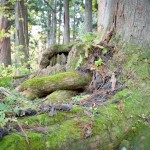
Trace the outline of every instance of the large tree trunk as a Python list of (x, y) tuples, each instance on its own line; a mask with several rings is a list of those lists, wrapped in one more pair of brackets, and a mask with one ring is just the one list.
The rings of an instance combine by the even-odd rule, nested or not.
[(69, 12), (69, 0), (64, 0), (64, 44), (69, 44), (70, 40), (70, 25)]
[(88, 33), (88, 32), (92, 32), (92, 0), (85, 0), (85, 16), (84, 20), (85, 24), (85, 32)]
[[(0, 65), (3, 64), (5, 65), (3, 66), (7, 66), (11, 64), (11, 54), (10, 41), (10, 37), (5, 37), (5, 34), (4, 37), (3, 36), (1, 40), (0, 38)], [(0, 18), (0, 32), (9, 33), (10, 25), (10, 20), (9, 22), (8, 18), (4, 17), (5, 13), (6, 13), (5, 10), (2, 13), (1, 11)], [(1, 0), (1, 8), (3, 9), (6, 5), (6, 0)]]
[(150, 16), (149, 18), (150, 10), (150, 1), (146, 0), (142, 1), (138, 0), (99, 0), (99, 15), (98, 19), (99, 19), (98, 27), (99, 31), (103, 31), (103, 33), (106, 33), (113, 25), (115, 30), (116, 35), (115, 37), (124, 43), (136, 44), (142, 46), (142, 47), (146, 47), (150, 46), (150, 38), (149, 34), (150, 30)]
[(24, 4), (24, 0), (19, 1), (17, 0), (15, 3), (15, 41), (16, 57), (16, 62), (19, 63), (23, 64), (27, 62), (28, 58), (28, 48), (27, 43), (28, 45), (28, 39), (26, 38), (27, 34), (25, 30), (27, 29), (27, 23), (25, 23), (26, 19), (25, 8)]

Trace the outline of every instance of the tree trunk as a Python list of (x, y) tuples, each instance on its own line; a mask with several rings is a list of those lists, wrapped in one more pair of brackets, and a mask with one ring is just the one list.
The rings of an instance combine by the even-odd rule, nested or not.
[(145, 1), (135, 0), (99, 0), (99, 15), (98, 19), (99, 19), (98, 27), (99, 31), (103, 31), (104, 32), (109, 31), (112, 26), (114, 26), (115, 32), (116, 33), (115, 37), (124, 43), (127, 43), (139, 45), (143, 47), (149, 47), (150, 45), (150, 38), (148, 33), (150, 32), (150, 16), (149, 18), (150, 10), (150, 1), (146, 0)]
[(85, 16), (84, 20), (85, 24), (85, 33), (92, 32), (92, 0), (85, 0)]
[(48, 20), (47, 25), (48, 29), (47, 34), (47, 48), (49, 49), (51, 46), (51, 18), (52, 20), (51, 14), (51, 10), (48, 10), (47, 13), (48, 13), (48, 17), (47, 22)]
[(69, 44), (70, 40), (70, 25), (69, 12), (69, 0), (64, 0), (64, 44)]
[(18, 90), (24, 93), (23, 94), (23, 95), (31, 99), (33, 99), (37, 97), (40, 97), (45, 96), (57, 90), (76, 90), (83, 89), (88, 85), (91, 80), (91, 77), (88, 75), (83, 75), (79, 73), (75, 72), (64, 72), (66, 73), (62, 73), (47, 77), (40, 78), (36, 78), (30, 79), (26, 81), (18, 87)]
[(19, 0), (15, 2), (15, 41), (16, 57), (16, 62), (19, 63), (23, 64), (27, 62), (28, 58), (28, 47), (27, 49), (28, 39), (26, 37), (27, 34), (25, 30), (27, 29), (26, 19), (25, 20), (26, 16), (25, 11), (24, 0), (19, 1)]
[[(27, 52), (28, 57), (29, 59), (29, 42), (28, 29), (28, 10), (27, 5), (24, 5), (24, 25), (25, 39), (25, 44)], [(26, 1), (27, 0), (25, 0), (25, 1)]]
[(56, 35), (57, 29), (56, 31), (57, 26), (57, 22), (56, 13), (57, 9), (56, 11), (57, 1), (58, 0), (54, 0), (54, 6), (53, 4), (54, 8), (53, 6), (52, 19), (52, 26), (51, 39), (51, 46), (55, 44), (56, 44)]
[[(5, 65), (3, 66), (7, 66), (11, 64), (11, 52), (10, 43), (10, 39), (9, 35), (7, 38), (5, 35), (2, 38), (1, 36), (0, 43), (0, 65), (3, 64)], [(5, 13), (6, 13), (5, 10), (2, 13), (1, 11), (0, 18), (0, 30), (1, 34), (3, 32), (8, 34), (9, 33), (10, 25), (11, 27), (10, 22), (8, 19), (9, 18), (4, 17)], [(6, 0), (1, 0), (1, 8), (3, 9), (6, 5)]]
[(60, 2), (59, 6), (60, 4), (59, 8), (60, 6), (59, 11), (59, 24), (58, 27), (59, 25), (58, 29), (59, 27), (58, 32), (58, 44), (61, 44), (61, 31), (62, 17), (62, 3)]
[(76, 38), (76, 15), (75, 12), (76, 14), (75, 8), (76, 10), (76, 5), (74, 3), (74, 11), (73, 24), (73, 42)]

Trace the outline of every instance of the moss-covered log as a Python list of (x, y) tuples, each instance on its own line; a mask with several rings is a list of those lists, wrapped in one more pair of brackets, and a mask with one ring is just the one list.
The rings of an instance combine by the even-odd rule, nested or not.
[(85, 74), (84, 75), (77, 72), (64, 72), (66, 73), (62, 73), (47, 77), (40, 78), (36, 78), (28, 80), (20, 85), (18, 88), (19, 92), (20, 90), (24, 96), (28, 98), (33, 99), (37, 97), (41, 97), (49, 94), (57, 90), (73, 90), (84, 89), (85, 86), (90, 82), (91, 78), (89, 75)]

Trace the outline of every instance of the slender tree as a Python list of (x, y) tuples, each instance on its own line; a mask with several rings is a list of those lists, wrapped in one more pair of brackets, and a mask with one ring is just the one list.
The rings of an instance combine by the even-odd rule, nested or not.
[(92, 32), (92, 0), (85, 0), (85, 16), (84, 20), (85, 24), (84, 23), (85, 27), (85, 33)]
[(63, 1), (64, 3), (64, 44), (69, 44), (70, 40), (70, 25), (69, 12), (69, 0), (65, 0)]
[(16, 58), (17, 63), (21, 63), (22, 64), (27, 62), (29, 57), (28, 50), (28, 38), (25, 36), (28, 36), (26, 31), (24, 30), (27, 30), (27, 18), (26, 20), (27, 11), (25, 11), (26, 9), (24, 4), (24, 0), (16, 0), (15, 5), (15, 47), (17, 52), (15, 53), (17, 53)]
[(61, 42), (61, 32), (62, 18), (62, 11), (63, 5), (62, 1), (59, 1), (59, 17), (58, 30), (58, 41), (59, 45)]
[(51, 30), (52, 24), (51, 26), (52, 18), (51, 12), (52, 12), (49, 8), (47, 12), (48, 17), (47, 22), (47, 42), (48, 50), (51, 46)]
[(5, 16), (7, 12), (5, 9), (5, 8), (7, 5), (7, 1), (5, 0), (1, 0), (0, 2), (2, 12), (0, 12), (0, 32), (5, 34), (5, 35), (1, 35), (4, 37), (1, 37), (0, 42), (0, 65), (3, 64), (6, 66), (10, 65), (11, 63), (11, 53), (10, 42), (10, 38), (9, 36), (5, 36), (7, 34), (5, 33), (9, 33), (10, 26), (10, 22), (6, 16), (5, 18)]
[(57, 29), (56, 31), (57, 25), (57, 20), (56, 15), (57, 9), (56, 11), (57, 7), (57, 0), (54, 0), (53, 5), (52, 19), (52, 26), (51, 39), (51, 45), (57, 44), (56, 43), (56, 35)]

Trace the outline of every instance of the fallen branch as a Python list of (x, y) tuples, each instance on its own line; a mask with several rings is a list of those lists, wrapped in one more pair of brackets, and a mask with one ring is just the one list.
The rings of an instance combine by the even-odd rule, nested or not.
[(28, 147), (29, 150), (30, 150), (30, 145), (28, 137), (26, 133), (25, 132), (25, 131), (22, 126), (16, 118), (15, 122), (16, 121), (22, 132), (25, 137)]

